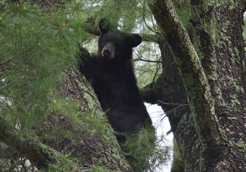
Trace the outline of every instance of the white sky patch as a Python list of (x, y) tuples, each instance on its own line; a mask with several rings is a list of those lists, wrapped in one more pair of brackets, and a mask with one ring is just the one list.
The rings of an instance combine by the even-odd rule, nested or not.
[(13, 103), (9, 100), (7, 99), (6, 101), (6, 98), (2, 96), (0, 96), (0, 103), (2, 103), (6, 105), (11, 106), (12, 104)]
[[(156, 104), (153, 105), (148, 103), (145, 103), (145, 105), (150, 116), (154, 126), (156, 129), (156, 131), (157, 137), (161, 137), (161, 135), (165, 136), (166, 140), (162, 142), (164, 143), (162, 144), (167, 144), (172, 147), (173, 145), (173, 133), (171, 133), (168, 135), (165, 134), (171, 129), (169, 121), (167, 117), (163, 117), (165, 116), (165, 114), (162, 108)], [(172, 160), (173, 159), (172, 155), (173, 155), (172, 151), (170, 151), (170, 156), (171, 158), (167, 165), (162, 165), (164, 166), (159, 168), (156, 172), (170, 172), (171, 168)]]

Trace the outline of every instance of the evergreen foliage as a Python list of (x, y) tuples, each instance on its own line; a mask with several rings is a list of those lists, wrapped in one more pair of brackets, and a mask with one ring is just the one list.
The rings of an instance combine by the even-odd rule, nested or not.
[[(97, 28), (98, 21), (102, 18), (106, 18), (113, 23), (117, 23), (118, 28), (126, 32), (150, 33), (158, 31), (152, 23), (153, 18), (145, 5), (145, 1), (113, 1), (109, 0), (105, 1), (71, 1), (62, 3), (47, 9), (42, 8), (34, 3), (23, 1), (2, 3), (0, 7), (1, 12), (0, 17), (0, 47), (1, 51), (0, 66), (0, 106), (0, 123), (1, 121), (0, 131), (6, 131), (6, 133), (10, 133), (11, 143), (3, 142), (0, 145), (0, 168), (4, 171), (10, 171), (16, 169), (30, 171), (36, 169), (37, 165), (23, 165), (30, 160), (25, 156), (21, 156), (18, 152), (27, 145), (31, 147), (39, 147), (52, 157), (47, 166), (48, 171), (74, 171), (84, 169), (91, 171), (107, 171), (105, 166), (97, 162), (89, 162), (80, 155), (75, 152), (70, 152), (69, 145), (63, 152), (55, 151), (59, 148), (55, 143), (59, 141), (74, 143), (81, 141), (72, 132), (84, 132), (92, 135), (96, 135), (97, 138), (106, 142), (113, 142), (115, 138), (104, 114), (100, 113), (94, 108), (81, 109), (81, 102), (70, 98), (66, 98), (59, 93), (59, 87), (65, 83), (66, 71), (76, 68), (77, 60), (74, 54), (76, 53), (78, 44), (85, 44), (93, 46), (88, 42), (96, 37), (88, 34), (88, 27)], [(166, 161), (168, 157), (168, 149), (160, 145), (157, 140), (156, 146), (150, 143), (155, 137), (148, 129), (141, 129), (139, 134), (128, 137), (128, 144), (122, 146), (133, 153), (125, 153), (133, 158), (131, 164), (136, 171), (147, 170), (153, 170), (157, 165)], [(136, 64), (140, 78), (140, 85), (146, 85), (146, 81), (151, 82), (155, 76), (156, 67), (160, 68), (160, 63), (146, 64), (140, 62)], [(156, 46), (151, 43), (145, 43), (138, 51), (138, 61), (143, 56), (147, 59), (156, 61), (153, 57), (146, 54), (145, 52), (151, 50), (155, 53), (156, 60), (160, 62), (161, 58), (159, 52), (156, 52)], [(22, 142), (24, 147), (20, 146), (20, 150), (15, 149)], [(48, 146), (53, 142), (55, 146), (51, 148)], [(149, 27), (146, 27), (143, 22)], [(34, 141), (29, 143), (30, 140)]]
[[(49, 121), (53, 115), (72, 116), (73, 124), (78, 127), (81, 125), (82, 120), (78, 120), (76, 116), (83, 116), (78, 112), (79, 104), (57, 96), (57, 89), (64, 81), (62, 72), (68, 65), (72, 66), (78, 62), (74, 55), (77, 45), (83, 38), (86, 39), (86, 33), (80, 27), (87, 11), (83, 10), (83, 4), (75, 1), (48, 11), (45, 11), (38, 6), (23, 1), (19, 3), (5, 3), (4, 8), (1, 12), (0, 25), (1, 67), (0, 78), (5, 81), (1, 83), (0, 95), (2, 100), (0, 105), (1, 113), (1, 121), (4, 121), (5, 126), (5, 130), (11, 129), (10, 131), (17, 132), (17, 138), (8, 146), (2, 143), (1, 148), (4, 156), (1, 157), (0, 166), (1, 169), (10, 170), (13, 166), (17, 166), (22, 164), (27, 160), (21, 156), (12, 159), (16, 152), (10, 146), (16, 147), (20, 142), (25, 140), (27, 136), (39, 142), (44, 142), (44, 140), (54, 139), (65, 138), (69, 139), (69, 132), (64, 128), (57, 128), (51, 131), (47, 131), (48, 125), (52, 125)], [(85, 166), (82, 160), (79, 164), (65, 154), (58, 153), (56, 156), (57, 163), (50, 162), (49, 169), (51, 171), (61, 170), (67, 168), (74, 169)], [(84, 124), (92, 124), (86, 122), (87, 117)], [(56, 112), (51, 115), (51, 111)], [(9, 163), (10, 159), (14, 162)]]
[(164, 139), (164, 137), (157, 139), (155, 135), (155, 132), (153, 127), (147, 124), (146, 125), (145, 127), (141, 127), (139, 128), (139, 132), (133, 134), (127, 135), (126, 142), (121, 144), (121, 146), (126, 153), (127, 158), (134, 171), (138, 172), (145, 171), (155, 171), (160, 165), (164, 165), (170, 158), (169, 156), (170, 148), (166, 146), (161, 143)]
[[(10, 3), (5, 5), (4, 11), (2, 13), (0, 30), (1, 60), (1, 78), (5, 80), (1, 86), (1, 94), (7, 100), (11, 101), (11, 107), (5, 104), (1, 104), (1, 116), (6, 122), (10, 122), (14, 126), (17, 122), (23, 128), (29, 129), (37, 125), (52, 104), (53, 100), (51, 96), (63, 80), (61, 69), (68, 64), (75, 64), (76, 62), (74, 55), (76, 44), (85, 36), (85, 32), (79, 31), (82, 22), (76, 22), (76, 18), (81, 14), (80, 5), (75, 3), (70, 4), (64, 8), (60, 8), (53, 12), (45, 13), (36, 5), (31, 5), (28, 3), (14, 4), (16, 3)], [(69, 10), (69, 15), (67, 15)]]

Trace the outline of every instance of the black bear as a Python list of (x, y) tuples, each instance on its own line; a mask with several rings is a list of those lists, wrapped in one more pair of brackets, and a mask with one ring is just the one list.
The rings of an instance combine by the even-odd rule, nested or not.
[(90, 83), (98, 97), (100, 103), (103, 110), (107, 112), (108, 119), (114, 130), (118, 133), (118, 137), (123, 138), (125, 136), (125, 132), (132, 132), (136, 130), (138, 125), (143, 125), (147, 122), (151, 123), (150, 118), (139, 92), (136, 79), (134, 74), (134, 70), (132, 60), (132, 48), (138, 46), (142, 42), (142, 38), (138, 35), (134, 34), (127, 34), (117, 30), (112, 30), (104, 27), (104, 23), (101, 19), (99, 23), (99, 27), (101, 34), (98, 41), (98, 51), (96, 55), (91, 55), (82, 48), (80, 50), (80, 58), (83, 59), (82, 55), (87, 53), (89, 57), (87, 63), (83, 65), (80, 65), (80, 72), (85, 75), (87, 79)]

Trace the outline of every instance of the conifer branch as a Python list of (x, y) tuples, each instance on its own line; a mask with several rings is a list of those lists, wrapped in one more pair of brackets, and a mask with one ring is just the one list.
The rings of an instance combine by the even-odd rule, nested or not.
[(46, 167), (48, 164), (48, 162), (54, 162), (55, 160), (55, 156), (51, 152), (55, 153), (56, 151), (41, 143), (36, 140), (28, 138), (22, 139), (16, 134), (15, 133), (13, 127), (10, 131), (9, 127), (5, 121), (1, 118), (0, 119), (0, 142), (2, 142), (8, 146), (13, 148), (15, 149), (21, 154), (31, 161), (36, 167)]
[[(100, 33), (97, 27), (96, 29), (94, 26), (87, 24), (83, 24), (81, 27), (87, 32), (90, 34), (98, 36), (100, 36)], [(143, 41), (150, 42), (155, 42), (157, 43), (159, 39), (159, 38), (158, 34), (140, 34), (142, 38)]]

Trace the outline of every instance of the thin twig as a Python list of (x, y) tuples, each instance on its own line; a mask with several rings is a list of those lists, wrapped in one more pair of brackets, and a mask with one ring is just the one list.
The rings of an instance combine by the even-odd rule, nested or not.
[(158, 67), (155, 73), (153, 78), (152, 82), (153, 84), (155, 80), (158, 72), (160, 68), (160, 65), (158, 64), (157, 63)]
[(156, 101), (159, 102), (162, 104), (168, 105), (181, 106), (188, 106), (190, 104), (186, 104), (172, 103), (167, 103), (163, 102), (160, 100)]
[(139, 58), (133, 60), (136, 61), (141, 61), (148, 62), (159, 63), (163, 63), (160, 61), (158, 61), (146, 60)]
[(187, 105), (181, 105), (177, 107), (167, 112), (166, 111), (166, 115), (168, 115), (173, 112), (182, 107), (189, 106)]

